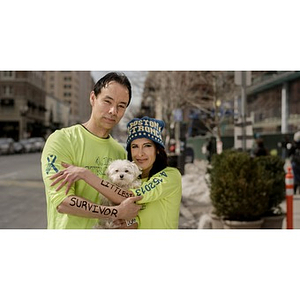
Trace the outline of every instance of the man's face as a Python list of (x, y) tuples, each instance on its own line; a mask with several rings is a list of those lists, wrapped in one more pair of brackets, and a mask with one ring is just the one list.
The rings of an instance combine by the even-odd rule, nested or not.
[(118, 124), (122, 117), (123, 117), (129, 102), (129, 94), (128, 89), (124, 86), (116, 82), (112, 81), (106, 87), (102, 88), (101, 92), (96, 97), (93, 91), (92, 93), (91, 91), (90, 100), (92, 107), (92, 118), (98, 127), (105, 129), (110, 130), (116, 125)]

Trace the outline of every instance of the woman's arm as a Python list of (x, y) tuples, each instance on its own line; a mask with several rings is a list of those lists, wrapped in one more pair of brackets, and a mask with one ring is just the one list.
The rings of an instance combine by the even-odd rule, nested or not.
[(132, 192), (123, 189), (97, 176), (89, 170), (85, 168), (81, 167), (74, 166), (63, 162), (62, 166), (67, 168), (50, 177), (50, 179), (54, 180), (51, 187), (60, 182), (59, 186), (55, 189), (58, 191), (65, 185), (67, 185), (66, 194), (67, 194), (73, 183), (78, 180), (83, 180), (107, 198), (116, 204), (119, 204), (127, 198), (135, 196)]

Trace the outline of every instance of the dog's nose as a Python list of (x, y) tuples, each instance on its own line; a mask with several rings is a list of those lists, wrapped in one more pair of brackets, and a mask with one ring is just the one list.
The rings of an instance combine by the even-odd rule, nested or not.
[(123, 179), (124, 175), (122, 174), (121, 173), (120, 178)]

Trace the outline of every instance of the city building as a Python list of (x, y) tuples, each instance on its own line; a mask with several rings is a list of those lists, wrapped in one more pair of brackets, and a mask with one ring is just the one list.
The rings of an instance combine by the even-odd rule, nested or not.
[(46, 137), (55, 129), (86, 121), (90, 114), (89, 94), (95, 84), (90, 71), (0, 71), (0, 137), (11, 137), (15, 140), (37, 136)]
[(47, 93), (69, 105), (70, 111), (69, 125), (77, 123), (86, 121), (89, 116), (90, 112), (90, 107), (89, 98), (90, 92), (93, 88), (94, 82), (90, 71), (46, 71), (46, 89)]
[(0, 71), (0, 137), (11, 137), (17, 140), (33, 136), (42, 136), (46, 109), (45, 98), (46, 94), (45, 87), (45, 73), (41, 71)]
[(253, 130), (257, 133), (291, 133), (300, 129), (300, 71), (277, 71), (275, 72), (255, 72), (258, 73), (253, 79), (251, 86), (247, 87), (246, 91), (247, 97), (247, 108), (249, 115), (253, 120)]
[(64, 127), (68, 127), (70, 124), (70, 108), (69, 103), (56, 98), (53, 96), (47, 93), (46, 98), (46, 109), (45, 118), (46, 136), (44, 137), (48, 137), (51, 133), (57, 129)]
[[(157, 111), (160, 111), (159, 116), (164, 118), (164, 120), (168, 120), (168, 115), (173, 115), (176, 120), (176, 112), (180, 111), (179, 122), (193, 123), (195, 125), (190, 132), (201, 135), (208, 131), (205, 128), (210, 122), (212, 126), (216, 125), (216, 117), (218, 117), (220, 130), (222, 136), (234, 136), (235, 119), (241, 116), (241, 86), (234, 84), (234, 71), (212, 72), (194, 72), (177, 72), (178, 76), (176, 76), (176, 72), (150, 72), (146, 80), (145, 85), (144, 93), (141, 105), (141, 114), (147, 114), (157, 118)], [(252, 118), (253, 122), (253, 132), (260, 134), (290, 133), (294, 132), (300, 128), (300, 71), (252, 71), (249, 85), (245, 87), (246, 101), (246, 117)], [(212, 73), (219, 77), (219, 94), (215, 93)], [(181, 93), (180, 100), (175, 99)], [(185, 78), (188, 78), (183, 85), (182, 83)], [(228, 76), (222, 78), (222, 74)], [(177, 105), (173, 105), (177, 100)], [(181, 92), (185, 87), (184, 93)], [(172, 112), (167, 111), (171, 108)]]

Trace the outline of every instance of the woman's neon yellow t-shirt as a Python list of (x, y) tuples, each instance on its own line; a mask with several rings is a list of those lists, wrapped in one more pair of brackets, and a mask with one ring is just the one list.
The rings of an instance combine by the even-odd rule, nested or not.
[(138, 223), (138, 229), (178, 229), (179, 217), (182, 194), (182, 188), (181, 175), (177, 168), (167, 167), (153, 176), (148, 180), (143, 180), (141, 187), (136, 189), (130, 189), (137, 196), (143, 196), (142, 200), (137, 203), (143, 204), (144, 209), (140, 210), (136, 219)]

